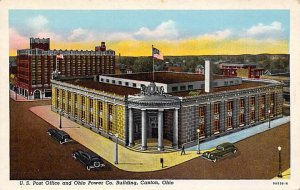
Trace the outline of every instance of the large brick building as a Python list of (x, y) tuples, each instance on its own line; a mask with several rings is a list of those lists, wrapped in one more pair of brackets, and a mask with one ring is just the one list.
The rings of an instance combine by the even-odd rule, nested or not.
[[(81, 76), (90, 76), (98, 74), (114, 74), (115, 68), (115, 51), (111, 50), (106, 50), (105, 42), (101, 42), (101, 46), (96, 47), (94, 51), (72, 50), (50, 50), (50, 39), (30, 38), (30, 49), (17, 50), (17, 83), (18, 93), (30, 99), (38, 99), (51, 97), (51, 82), (52, 75), (55, 70), (60, 73), (60, 76), (70, 77)], [(57, 54), (63, 55), (63, 59), (57, 59)]]
[(252, 63), (241, 64), (235, 63), (221, 63), (220, 66), (221, 71), (224, 76), (231, 76), (247, 78), (260, 78), (260, 76), (262, 76), (264, 72), (264, 69), (262, 68), (257, 68), (257, 65)]
[[(183, 144), (188, 147), (196, 144), (198, 135), (196, 131), (200, 129), (199, 135), (202, 142), (244, 129), (275, 118), (282, 117), (282, 84), (255, 80), (246, 80), (236, 77), (212, 76), (210, 69), (206, 69), (205, 76), (200, 74), (165, 72), (155, 72), (154, 77), (155, 84), (153, 83), (152, 73), (123, 74), (115, 75), (103, 75), (92, 78), (74, 78), (70, 77), (52, 80), (52, 110), (57, 112), (62, 111), (62, 115), (83, 125), (104, 136), (112, 139), (117, 133), (123, 146), (133, 146), (145, 151), (149, 146), (149, 139), (157, 141), (155, 147), (160, 151), (172, 147), (176, 149)], [(206, 66), (210, 66), (207, 61)]]

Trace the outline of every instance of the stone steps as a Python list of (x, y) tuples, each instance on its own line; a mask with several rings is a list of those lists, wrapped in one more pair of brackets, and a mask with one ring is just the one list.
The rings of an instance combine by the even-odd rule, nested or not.
[(164, 150), (162, 151), (157, 150), (157, 147), (155, 146), (148, 146), (148, 149), (146, 150), (141, 150), (141, 144), (136, 144), (135, 146), (131, 147), (126, 147), (129, 149), (137, 152), (150, 153), (166, 153), (179, 151), (170, 146), (164, 146)]

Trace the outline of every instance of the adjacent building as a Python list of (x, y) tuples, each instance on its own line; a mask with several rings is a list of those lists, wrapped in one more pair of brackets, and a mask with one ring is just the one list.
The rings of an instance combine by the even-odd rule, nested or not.
[(246, 78), (260, 78), (261, 74), (262, 76), (264, 72), (264, 69), (262, 68), (257, 68), (256, 64), (252, 63), (243, 64), (233, 63), (221, 63), (220, 66), (221, 71), (224, 76), (234, 76)]
[[(100, 46), (95, 47), (95, 51), (71, 50), (50, 50), (50, 39), (30, 38), (30, 49), (17, 50), (17, 92), (29, 99), (34, 99), (51, 98), (51, 79), (55, 70), (61, 76), (67, 77), (88, 76), (103, 74), (114, 74), (115, 68), (115, 51), (106, 49), (105, 42), (102, 42)], [(57, 58), (58, 54), (61, 55), (62, 60)]]
[[(241, 130), (275, 118), (282, 117), (282, 84), (280, 83), (221, 76), (212, 75), (211, 69), (207, 68), (205, 75), (192, 73), (164, 72), (144, 73), (109, 75), (103, 75), (91, 77), (77, 77), (69, 76), (52, 80), (52, 110), (56, 112), (62, 111), (62, 115), (108, 138), (113, 138), (117, 133), (122, 146), (135, 147), (143, 151), (153, 147), (153, 143), (150, 147), (148, 141), (155, 142), (154, 148), (160, 151), (170, 148), (176, 149), (182, 145), (187, 147), (196, 145), (199, 136), (201, 142), (209, 140)], [(209, 62), (206, 62), (206, 68), (210, 66)], [(196, 129), (200, 130), (199, 135)]]

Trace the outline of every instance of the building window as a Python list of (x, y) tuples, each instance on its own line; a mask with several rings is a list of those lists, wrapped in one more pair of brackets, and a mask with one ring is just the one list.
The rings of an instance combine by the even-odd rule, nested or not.
[(254, 106), (255, 104), (255, 97), (254, 96), (250, 98), (250, 106)]
[(227, 130), (232, 129), (232, 116), (228, 116), (227, 119), (226, 124)]
[(106, 79), (106, 82), (109, 83), (111, 81), (108, 79)]
[(251, 110), (250, 113), (250, 122), (253, 123), (255, 122), (255, 110)]
[(244, 113), (240, 113), (239, 118), (239, 123), (241, 126), (244, 125), (245, 120)]
[(219, 103), (215, 103), (214, 106), (214, 112), (215, 114), (219, 114), (220, 110), (220, 104)]
[(178, 87), (176, 86), (174, 87), (172, 87), (172, 92), (174, 92), (178, 91)]
[(215, 120), (214, 121), (214, 133), (219, 133), (219, 128), (220, 130), (219, 125), (219, 120), (217, 119)]
[(112, 80), (112, 83), (115, 84), (115, 80)]
[(182, 91), (186, 90), (186, 86), (180, 86), (180, 90)]
[(99, 127), (101, 127), (102, 129), (103, 125), (103, 119), (99, 117), (98, 119)]
[(193, 90), (193, 85), (188, 85), (188, 90)]
[(84, 120), (85, 120), (85, 97), (83, 96), (81, 96), (81, 119)]
[(204, 107), (199, 107), (199, 115), (200, 117), (204, 117), (205, 112), (204, 111)]
[(260, 115), (258, 116), (260, 116), (260, 120), (264, 120), (265, 118), (265, 110), (266, 112), (265, 105), (265, 95), (261, 95), (263, 96), (260, 96), (259, 100), (260, 110), (259, 111)]
[(118, 84), (121, 85), (122, 85), (122, 81), (118, 81)]
[(108, 107), (108, 113), (109, 117), (108, 124), (108, 130), (112, 130), (113, 120), (113, 105), (109, 104)]
[(226, 86), (228, 86), (228, 81), (225, 81), (224, 84)]
[(129, 83), (127, 82), (125, 82), (125, 86), (129, 86)]
[(200, 138), (206, 137), (205, 136), (205, 125), (206, 124), (202, 123), (200, 124), (199, 125), (200, 133), (199, 134)]
[(233, 101), (229, 101), (228, 103), (227, 101), (227, 111), (230, 111), (228, 112), (232, 111), (233, 107)]
[(62, 111), (65, 111), (65, 92), (66, 91), (62, 90), (62, 109), (61, 107)]
[(240, 108), (244, 108), (245, 106), (245, 99), (240, 99)]
[(103, 80), (105, 79), (101, 78), (101, 82), (105, 81)]
[(59, 108), (59, 101), (60, 103), (59, 98), (59, 91), (56, 87), (56, 108)]
[(133, 83), (133, 87), (136, 87), (137, 86), (136, 83)]
[(78, 99), (76, 94), (74, 95), (74, 99), (75, 107), (74, 105), (75, 109), (74, 107), (74, 114), (76, 118), (78, 116), (78, 112), (77, 101)]
[(67, 97), (68, 107), (67, 112), (70, 113), (71, 111), (71, 92), (67, 92)]

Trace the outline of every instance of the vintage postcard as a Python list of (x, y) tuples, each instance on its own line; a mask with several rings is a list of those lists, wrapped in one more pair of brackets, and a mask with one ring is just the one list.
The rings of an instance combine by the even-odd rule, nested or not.
[(299, 189), (299, 123), (297, 118), (299, 55), (300, 28), (298, 24), (300, 20), (300, 2), (295, 0), (265, 2), (255, 1), (150, 1), (22, 1), (1, 1), (1, 89), (2, 118), (1, 129), (1, 189), (40, 189), (44, 188), (67, 189), (123, 189), (127, 188), (144, 189), (180, 189), (184, 188), (205, 189)]

